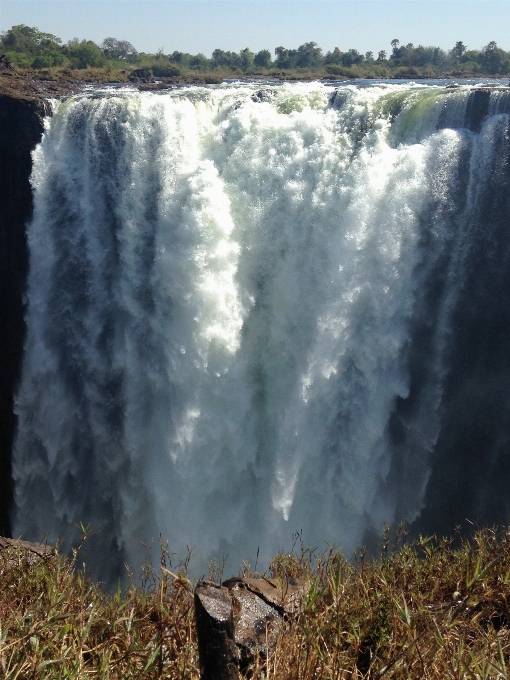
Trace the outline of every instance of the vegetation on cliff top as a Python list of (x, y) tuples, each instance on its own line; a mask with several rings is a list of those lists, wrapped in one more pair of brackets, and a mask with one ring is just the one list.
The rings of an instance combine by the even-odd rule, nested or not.
[(0, 47), (10, 65), (20, 73), (29, 70), (46, 70), (50, 77), (105, 81), (146, 80), (155, 77), (200, 82), (221, 82), (222, 78), (250, 76), (288, 78), (401, 78), (503, 76), (510, 74), (510, 54), (491, 41), (482, 50), (470, 50), (459, 40), (449, 52), (440, 48), (401, 43), (397, 38), (391, 41), (391, 51), (380, 50), (376, 56), (371, 51), (364, 54), (353, 48), (342, 51), (338, 47), (326, 53), (314, 42), (307, 42), (295, 49), (278, 46), (274, 51), (274, 59), (267, 48), (254, 53), (247, 47), (238, 53), (215, 48), (210, 58), (200, 53), (195, 55), (176, 51), (165, 55), (162, 50), (155, 54), (139, 53), (128, 41), (107, 37), (100, 46), (89, 40), (74, 39), (65, 44), (56, 36), (25, 25), (17, 25), (0, 34)]
[[(414, 678), (473, 680), (507, 678), (510, 662), (510, 532), (482, 530), (469, 541), (421, 538), (408, 545), (402, 532), (392, 546), (386, 533), (378, 560), (369, 560), (361, 553), (352, 561), (333, 548), (317, 558), (313, 551), (302, 550), (296, 554), (275, 556), (267, 573), (285, 578), (304, 576), (311, 584), (300, 616), (288, 622), (286, 631), (279, 637), (275, 653), (269, 659), (259, 659), (251, 672), (251, 678), (276, 678), (280, 680)], [(197, 644), (193, 616), (192, 586), (187, 574), (188, 560), (174, 568), (165, 549), (158, 568), (145, 568), (141, 586), (131, 585), (125, 593), (106, 594), (77, 568), (79, 551), (70, 559), (57, 555), (35, 561), (17, 547), (0, 551), (0, 665), (2, 678), (58, 679), (103, 678), (130, 680), (136, 678), (199, 679)]]

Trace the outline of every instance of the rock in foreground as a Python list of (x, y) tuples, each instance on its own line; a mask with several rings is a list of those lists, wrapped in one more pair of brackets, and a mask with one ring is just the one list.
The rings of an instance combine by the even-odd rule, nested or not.
[(201, 680), (235, 680), (238, 676), (238, 669), (243, 670), (259, 656), (266, 658), (274, 652), (278, 635), (281, 631), (283, 622), (300, 611), (303, 597), (308, 584), (303, 580), (289, 579), (244, 578), (229, 578), (221, 586), (208, 582), (200, 582), (195, 589), (195, 607), (201, 671)]

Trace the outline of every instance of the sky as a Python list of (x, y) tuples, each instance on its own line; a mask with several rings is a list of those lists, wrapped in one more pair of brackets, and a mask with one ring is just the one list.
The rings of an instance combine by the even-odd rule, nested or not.
[(274, 50), (277, 46), (296, 48), (305, 42), (314, 41), (326, 51), (339, 47), (342, 52), (354, 47), (361, 52), (391, 51), (391, 39), (398, 38), (402, 44), (431, 45), (449, 49), (460, 39), (471, 49), (480, 49), (493, 39), (502, 48), (510, 51), (510, 0), (0, 0), (0, 32), (18, 24), (25, 24), (56, 35), (66, 42), (75, 37), (92, 40), (99, 44), (108, 36), (131, 42), (138, 51), (155, 52), (161, 49), (166, 54), (176, 50), (195, 54), (201, 52), (209, 57), (215, 48), (237, 51), (246, 47), (256, 52), (262, 49)]

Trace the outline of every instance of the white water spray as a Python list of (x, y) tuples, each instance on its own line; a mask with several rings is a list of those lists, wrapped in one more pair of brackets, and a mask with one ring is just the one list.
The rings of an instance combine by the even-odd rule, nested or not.
[[(34, 160), (35, 216), (29, 230), (30, 266), (26, 354), (17, 404), (19, 423), (14, 462), (16, 493), (15, 533), (37, 540), (44, 535), (75, 541), (78, 523), (90, 524), (99, 533), (91, 550), (103, 574), (113, 574), (124, 558), (135, 566), (145, 559), (141, 545), (161, 535), (177, 553), (192, 543), (201, 559), (229, 553), (235, 566), (261, 549), (261, 560), (289, 544), (293, 531), (302, 531), (306, 544), (337, 543), (349, 551), (384, 522), (412, 521), (420, 512), (429, 471), (428, 456), (436, 441), (450, 325), (462, 269), (471, 206), (456, 209), (462, 158), (469, 154), (471, 167), (464, 182), (469, 200), (476, 202), (479, 176), (489, 172), (490, 138), (508, 117), (497, 111), (478, 136), (463, 128), (468, 92), (411, 86), (333, 89), (304, 84), (261, 89), (254, 86), (185, 89), (162, 95), (127, 91), (80, 96), (58, 105)], [(423, 300), (438, 269), (445, 266), (452, 285), (437, 302), (438, 313), (419, 406), (407, 425), (409, 452), (397, 460), (389, 426), (397, 401), (409, 397), (414, 328), (421, 322)], [(391, 468), (398, 464), (407, 488), (391, 486)]]

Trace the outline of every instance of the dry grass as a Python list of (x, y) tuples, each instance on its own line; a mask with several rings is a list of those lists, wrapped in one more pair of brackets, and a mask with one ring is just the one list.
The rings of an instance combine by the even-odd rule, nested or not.
[(198, 678), (196, 644), (190, 583), (183, 574), (173, 575), (166, 567), (167, 554), (163, 552), (161, 568), (158, 578), (152, 568), (145, 569), (141, 587), (130, 586), (124, 594), (107, 595), (75, 568), (77, 550), (72, 559), (58, 555), (32, 563), (21, 549), (13, 548), (0, 552), (0, 678), (7, 680), (23, 679), (68, 680), (82, 678), (137, 679), (164, 678)]
[[(359, 554), (353, 563), (333, 548), (317, 559), (311, 551), (301, 550), (300, 555), (276, 555), (269, 569), (270, 575), (305, 576), (311, 585), (300, 616), (287, 624), (287, 629), (278, 641), (276, 652), (268, 659), (260, 659), (250, 672), (253, 679), (298, 680), (360, 678), (486, 680), (507, 677), (510, 654), (510, 532), (484, 530), (455, 547), (453, 540), (425, 538), (408, 545), (402, 532), (391, 548), (388, 533), (384, 536), (380, 559), (369, 561)], [(73, 559), (58, 556), (30, 563), (21, 552), (11, 549), (0, 552), (0, 677), (8, 679), (149, 678), (199, 678), (192, 602), (192, 588), (186, 574), (187, 562), (179, 574), (171, 574), (164, 550), (160, 570), (145, 569), (142, 587), (131, 586), (125, 594), (107, 595), (75, 569), (76, 554)]]
[[(267, 676), (281, 679), (343, 678), (417, 678), (466, 680), (506, 678), (510, 654), (510, 538), (507, 531), (484, 530), (476, 533), (472, 541), (463, 543), (455, 550), (452, 540), (419, 539), (411, 545), (406, 545), (406, 535), (401, 533), (393, 550), (389, 551), (389, 532), (385, 534), (379, 561), (366, 562), (362, 554), (353, 565), (334, 549), (323, 556), (311, 574), (312, 586), (301, 618), (291, 626), (291, 635), (280, 638), (278, 651), (270, 662)], [(310, 558), (290, 559), (292, 570), (302, 568), (309, 573)], [(285, 571), (288, 567), (281, 558), (272, 566), (275, 571)]]

